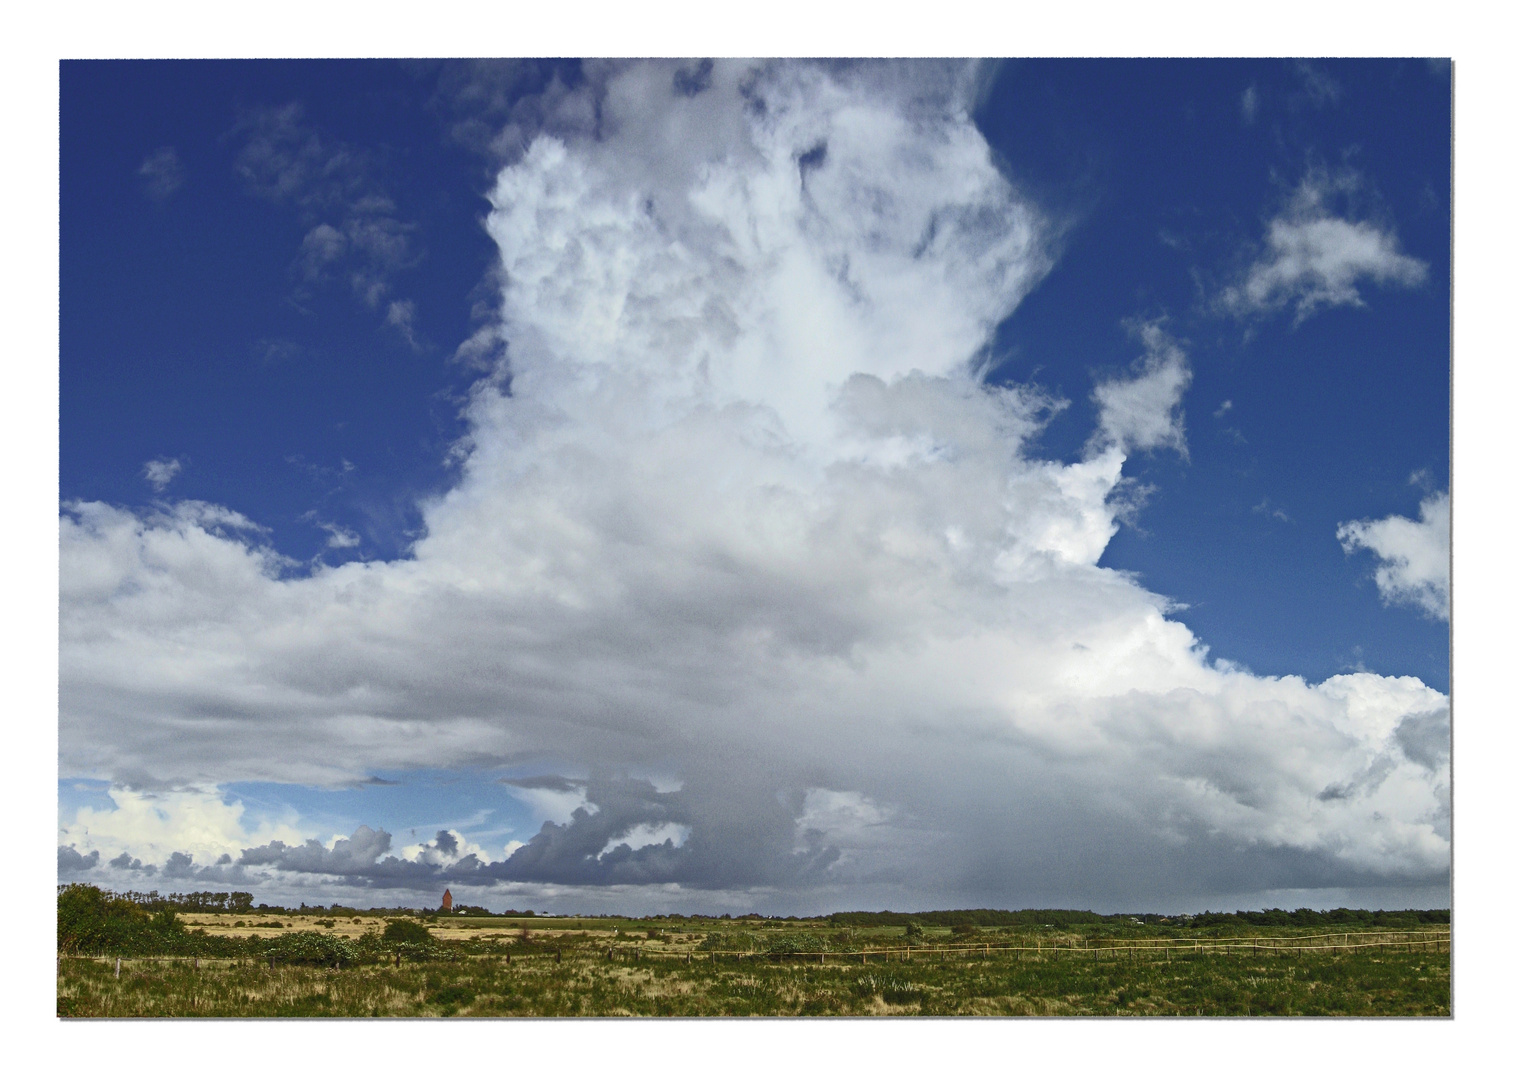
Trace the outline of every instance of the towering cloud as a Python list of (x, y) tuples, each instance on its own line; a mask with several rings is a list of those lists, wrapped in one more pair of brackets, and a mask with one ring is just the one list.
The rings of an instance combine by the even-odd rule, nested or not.
[(346, 564), (300, 577), (233, 511), (188, 504), (147, 517), (99, 504), (70, 504), (62, 517), (61, 768), (149, 787), (256, 779), (335, 784), (393, 768), (510, 766), (542, 792), (582, 791), (582, 801), (509, 857), (389, 856), (387, 835), (372, 830), (330, 849), (269, 842), (240, 865), (377, 878), (386, 862), (452, 866), (478, 880), (649, 885), (905, 902), (1151, 902), (1208, 891), (1443, 880), (1448, 861), (1445, 697), (1410, 677), (1262, 678), (1210, 658), (1161, 597), (1098, 562), (1117, 525), (1115, 492), (1128, 454), (1182, 448), (1183, 355), (1153, 331), (1135, 375), (1099, 388), (1100, 426), (1080, 462), (1041, 461), (1027, 448), (1053, 404), (1028, 387), (987, 385), (978, 374), (993, 330), (1049, 267), (1047, 222), (1002, 176), (969, 116), (972, 74), (947, 65), (716, 64), (606, 66), (544, 113), (541, 130), (498, 176), (487, 226), (500, 251), (499, 361), (472, 391), (460, 482), (425, 510), (427, 531), (406, 560)]

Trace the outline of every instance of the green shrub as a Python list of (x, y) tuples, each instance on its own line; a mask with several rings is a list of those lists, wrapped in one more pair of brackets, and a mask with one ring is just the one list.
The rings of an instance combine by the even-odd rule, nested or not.
[(764, 950), (764, 943), (762, 939), (753, 934), (745, 932), (713, 932), (706, 935), (705, 939), (697, 948), (702, 951), (713, 952), (756, 952)]
[(57, 944), (60, 952), (100, 952), (111, 950), (133, 952), (147, 944), (149, 920), (147, 913), (130, 901), (110, 897), (102, 890), (92, 885), (72, 884), (59, 891), (57, 899)]
[(388, 922), (382, 934), (382, 941), (389, 945), (423, 945), (431, 943), (433, 939), (427, 927), (417, 922), (406, 919), (397, 919)]
[(299, 931), (278, 936), (265, 947), (264, 954), (268, 959), (278, 964), (300, 964), (324, 966), (336, 966), (341, 963), (354, 964), (359, 960), (359, 951), (349, 940), (340, 937), (312, 931)]
[(792, 932), (774, 936), (768, 944), (768, 955), (786, 955), (798, 953), (821, 953), (827, 951), (828, 943), (823, 937), (803, 932)]

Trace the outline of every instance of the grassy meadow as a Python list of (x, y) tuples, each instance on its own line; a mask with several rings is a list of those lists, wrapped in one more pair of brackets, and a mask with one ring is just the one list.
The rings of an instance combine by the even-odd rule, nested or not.
[(189, 913), (176, 916), (180, 956), (129, 954), (96, 948), (96, 956), (60, 951), (57, 982), (58, 1015), (68, 1017), (950, 1016), (1449, 1016), (1451, 955), (1447, 927), (1399, 928), (1337, 922), (1328, 926), (1149, 925), (1134, 920), (1080, 924), (1067, 917), (1050, 924), (948, 927), (870, 916), (851, 926), (831, 920), (557, 918)]

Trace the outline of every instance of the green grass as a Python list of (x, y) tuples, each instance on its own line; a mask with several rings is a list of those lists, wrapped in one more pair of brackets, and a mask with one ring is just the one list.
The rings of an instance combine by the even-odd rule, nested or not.
[(1276, 957), (1243, 953), (1107, 958), (1044, 954), (858, 963), (839, 955), (826, 963), (656, 955), (649, 950), (640, 961), (621, 947), (610, 962), (597, 941), (592, 948), (566, 940), (561, 964), (547, 951), (440, 962), (333, 969), (291, 966), (270, 970), (264, 962), (203, 961), (198, 971), (189, 961), (126, 960), (118, 981), (110, 959), (72, 958), (62, 960), (57, 985), (59, 1016), (469, 1016), (1128, 1015), (1449, 1016), (1449, 954), (1382, 949)]

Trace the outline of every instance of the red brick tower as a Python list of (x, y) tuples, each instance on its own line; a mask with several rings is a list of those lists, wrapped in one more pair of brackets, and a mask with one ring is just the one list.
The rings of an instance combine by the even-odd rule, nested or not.
[(449, 889), (444, 891), (441, 903), (441, 910), (445, 912), (451, 912), (453, 904), (452, 896)]

